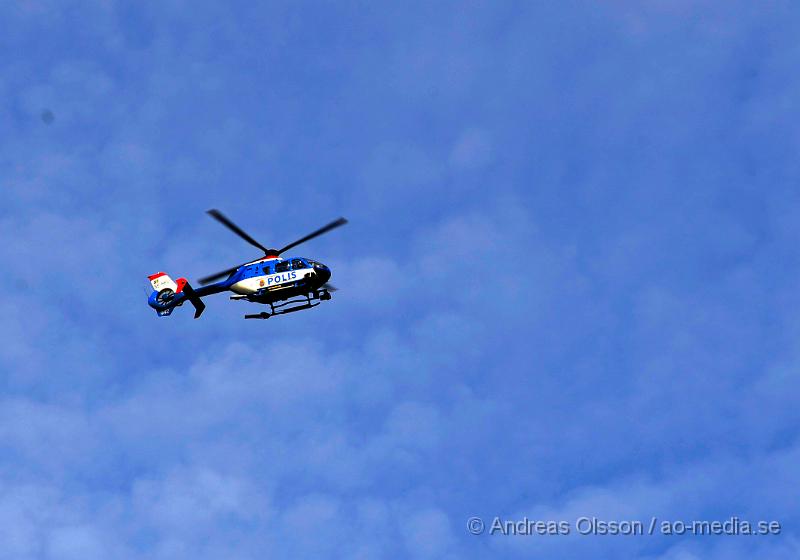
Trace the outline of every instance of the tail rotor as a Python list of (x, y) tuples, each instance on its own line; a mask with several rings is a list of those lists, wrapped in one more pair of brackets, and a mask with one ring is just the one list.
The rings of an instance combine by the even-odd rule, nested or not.
[(194, 319), (198, 319), (201, 316), (206, 306), (185, 278), (180, 278), (175, 282), (170, 276), (163, 272), (160, 272), (148, 277), (153, 289), (148, 299), (148, 303), (151, 308), (155, 309), (159, 316), (169, 316), (176, 307), (181, 305), (188, 300), (195, 309)]

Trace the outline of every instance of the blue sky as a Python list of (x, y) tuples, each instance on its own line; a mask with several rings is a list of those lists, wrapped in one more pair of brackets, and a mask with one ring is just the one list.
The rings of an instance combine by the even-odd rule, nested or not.
[[(796, 492), (800, 467), (800, 352), (798, 130), (800, 8), (792, 2), (221, 2), (29, 1), (0, 6), (0, 226), (5, 289), (0, 302), (0, 559), (500, 558), (785, 559), (800, 554)], [(219, 207), (265, 244), (279, 246), (343, 214), (351, 224), (296, 251), (332, 266), (335, 298), (315, 310), (264, 322), (241, 320), (248, 306), (213, 296), (201, 321), (183, 309), (163, 320), (146, 306), (146, 276), (160, 270), (191, 280), (258, 255), (202, 212)], [(785, 530), (771, 537), (474, 537), (465, 528), (470, 516), (547, 519), (775, 519)]]

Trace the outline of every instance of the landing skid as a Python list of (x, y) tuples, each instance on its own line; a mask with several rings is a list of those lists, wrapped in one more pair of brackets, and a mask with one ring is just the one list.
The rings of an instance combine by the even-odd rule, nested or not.
[(312, 308), (320, 305), (321, 301), (312, 304), (312, 300), (329, 300), (332, 296), (326, 291), (321, 293), (307, 294), (305, 299), (306, 303), (283, 309), (285, 306), (301, 303), (304, 299), (293, 299), (280, 304), (270, 303), (271, 313), (263, 312), (256, 314), (249, 314), (244, 316), (245, 319), (267, 319), (273, 316), (285, 314)]

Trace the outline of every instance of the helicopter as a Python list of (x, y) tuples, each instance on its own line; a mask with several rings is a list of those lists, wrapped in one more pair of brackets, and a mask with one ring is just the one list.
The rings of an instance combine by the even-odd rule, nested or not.
[(162, 271), (147, 277), (153, 289), (148, 298), (148, 304), (161, 317), (169, 316), (173, 310), (188, 301), (195, 309), (194, 319), (201, 317), (205, 307), (202, 297), (224, 292), (233, 292), (229, 299), (269, 305), (271, 311), (245, 315), (244, 319), (267, 319), (273, 316), (309, 309), (331, 299), (331, 293), (337, 289), (327, 282), (331, 276), (331, 269), (322, 263), (305, 257), (281, 257), (286, 251), (348, 223), (346, 219), (341, 217), (311, 233), (279, 249), (267, 248), (253, 238), (217, 209), (210, 209), (207, 213), (244, 240), (264, 252), (264, 256), (199, 279), (200, 287), (194, 289), (184, 277), (174, 280)]

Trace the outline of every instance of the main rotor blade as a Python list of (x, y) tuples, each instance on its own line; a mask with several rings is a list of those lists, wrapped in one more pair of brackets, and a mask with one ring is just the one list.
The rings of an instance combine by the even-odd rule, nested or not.
[(278, 251), (277, 254), (280, 254), (296, 246), (312, 239), (348, 223), (346, 219), (342, 217), (332, 222), (308, 235), (294, 242), (289, 244)]
[(228, 276), (237, 270), (242, 265), (238, 265), (223, 271), (201, 278), (198, 282), (202, 285), (206, 285)]
[(241, 229), (217, 209), (212, 209), (207, 211), (207, 213), (249, 243), (262, 250), (266, 255), (271, 251), (265, 247)]

